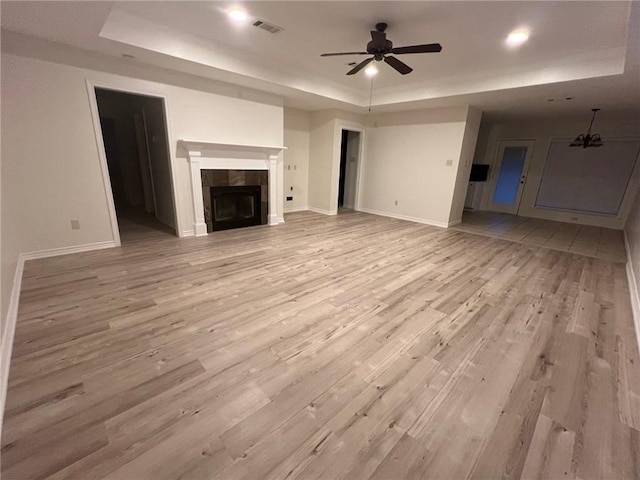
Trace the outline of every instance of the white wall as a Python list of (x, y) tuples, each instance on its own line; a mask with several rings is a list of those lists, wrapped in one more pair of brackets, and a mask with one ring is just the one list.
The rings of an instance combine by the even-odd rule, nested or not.
[(480, 128), (482, 113), (479, 109), (469, 108), (462, 143), (460, 156), (449, 221), (449, 226), (461, 222), (465, 199), (469, 183), (469, 178), (475, 150)]
[[(472, 133), (478, 131), (475, 123), (479, 123), (479, 112), (472, 114), (472, 124), (467, 128), (468, 107), (457, 108), (424, 110), (389, 114), (373, 115), (367, 123), (365, 158), (362, 176), (361, 208), (365, 211), (407, 219), (440, 226), (448, 226), (451, 219), (458, 215), (457, 210), (452, 214), (453, 199), (460, 200), (460, 214), (463, 206), (465, 189), (455, 192), (458, 175), (464, 175), (463, 170), (471, 167), (464, 162), (469, 162), (476, 141)], [(461, 157), (466, 131), (465, 154)]]
[(331, 116), (326, 116), (321, 112), (312, 114), (311, 118), (310, 141), (309, 159), (308, 198), (308, 205), (311, 209), (319, 211), (326, 214), (332, 213), (331, 206), (331, 185), (335, 138), (334, 133), (335, 128), (334, 123), (334, 118)]
[[(523, 140), (536, 140), (529, 168), (518, 215), (553, 220), (612, 228), (622, 229), (630, 209), (633, 195), (637, 186), (637, 180), (631, 185), (623, 201), (620, 214), (616, 217), (570, 211), (563, 211), (540, 208), (535, 206), (537, 194), (552, 139), (564, 139), (570, 143), (578, 133), (585, 133), (589, 125), (591, 111), (579, 117), (557, 117), (544, 121), (497, 123), (483, 125), (482, 130), (486, 132), (486, 144), (483, 151), (478, 147), (474, 162), (490, 164), (489, 180), (485, 186), (481, 203), (481, 209), (486, 209), (493, 190), (493, 186), (498, 172), (494, 167), (500, 141), (504, 139)], [(604, 142), (607, 138), (640, 137), (640, 121), (638, 115), (618, 115), (612, 112), (600, 111), (593, 129), (602, 135)]]
[[(10, 247), (10, 238), (4, 238), (14, 233), (5, 227), (3, 229), (4, 220), (0, 223), (0, 345), (4, 345), (4, 338), (6, 331), (6, 319), (12, 287), (12, 278), (16, 268), (19, 251), (16, 244)], [(4, 184), (6, 177), (3, 173), (1, 161), (3, 155), (0, 155), (0, 219), (5, 220), (7, 214), (6, 210), (8, 204), (5, 198), (7, 191)], [(4, 102), (1, 109), (2, 115), (0, 123), (4, 123), (8, 120), (5, 115)], [(2, 75), (1, 83), (4, 83), (4, 75)]]
[(340, 159), (341, 133), (343, 129), (359, 131), (364, 131), (364, 117), (354, 113), (338, 110), (325, 110), (311, 113), (310, 165), (309, 170), (309, 208), (327, 214), (336, 214), (338, 206), (338, 197), (340, 166)]
[[(10, 199), (2, 219), (5, 228), (10, 228), (16, 237), (19, 251), (25, 252), (77, 245), (82, 245), (112, 240), (112, 236), (97, 152), (96, 139), (90, 114), (85, 78), (80, 70), (3, 54), (2, 59), (2, 137), (3, 176), (6, 180), (6, 197)], [(81, 230), (71, 230), (70, 219), (80, 219)]]
[[(178, 224), (184, 235), (194, 228), (188, 160), (176, 156), (176, 142), (180, 139), (202, 140), (225, 143), (281, 145), (283, 141), (283, 115), (281, 106), (260, 103), (100, 72), (16, 56), (2, 54), (3, 83), (2, 87), (3, 113), (13, 120), (3, 125), (3, 155), (7, 161), (6, 170), (13, 180), (15, 204), (20, 206), (16, 229), (22, 237), (21, 248), (24, 252), (102, 242), (112, 240), (105, 190), (102, 181), (86, 83), (87, 78), (97, 86), (166, 97), (172, 162), (175, 178)], [(71, 218), (80, 220), (82, 229), (71, 231), (69, 222)]]
[(640, 343), (640, 284), (638, 283), (640, 280), (640, 195), (636, 188), (634, 195), (635, 197), (624, 229), (625, 239), (625, 244), (627, 251), (627, 273), (636, 334)]
[(284, 203), (285, 212), (306, 209), (308, 205), (309, 160), (310, 146), (310, 112), (289, 108), (284, 108), (284, 146), (288, 147), (284, 152), (284, 195), (293, 197), (292, 201)]

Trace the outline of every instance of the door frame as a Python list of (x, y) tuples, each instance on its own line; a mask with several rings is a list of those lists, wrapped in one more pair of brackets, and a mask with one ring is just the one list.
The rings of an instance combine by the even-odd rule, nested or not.
[(98, 81), (87, 78), (85, 81), (87, 89), (89, 103), (101, 172), (114, 243), (116, 247), (121, 246), (121, 241), (119, 228), (109, 173), (99, 117), (99, 111), (97, 103), (96, 88), (142, 96), (158, 98), (163, 104), (165, 125), (167, 136), (166, 141), (168, 154), (170, 178), (172, 187), (175, 222), (175, 234), (179, 237), (184, 237), (179, 213), (178, 196), (176, 182), (175, 161), (173, 152), (170, 147), (173, 143), (168, 98), (165, 94), (152, 90), (144, 91), (129, 87), (116, 82)]
[(339, 185), (340, 175), (340, 163), (341, 149), (342, 131), (345, 130), (359, 133), (358, 157), (356, 163), (356, 174), (354, 204), (354, 211), (360, 211), (360, 205), (362, 173), (362, 167), (364, 155), (365, 137), (365, 128), (342, 121), (337, 121), (334, 130), (334, 139), (337, 138), (338, 140), (334, 145), (333, 180), (332, 178), (333, 189), (331, 197), (331, 207), (330, 214), (334, 215), (337, 214), (338, 208)]
[[(493, 164), (496, 167), (492, 169), (489, 184), (489, 197), (487, 200), (487, 210), (490, 211), (517, 215), (519, 211), (523, 193), (526, 186), (528, 175), (528, 170), (530, 166), (533, 153), (535, 146), (535, 139), (500, 139), (498, 145)], [(493, 201), (505, 149), (509, 147), (527, 147), (527, 151), (521, 176), (521, 180), (514, 206), (509, 207), (494, 203)]]

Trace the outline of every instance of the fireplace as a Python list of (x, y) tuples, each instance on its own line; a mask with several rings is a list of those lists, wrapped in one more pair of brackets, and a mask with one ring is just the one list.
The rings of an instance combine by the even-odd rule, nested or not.
[(284, 174), (283, 159), (281, 153), (287, 147), (262, 145), (232, 144), (186, 140), (178, 140), (179, 153), (184, 153), (189, 163), (193, 202), (193, 232), (197, 237), (213, 232), (210, 187), (261, 185), (261, 199), (260, 212), (262, 225), (276, 225), (284, 222), (283, 214), (284, 200), (283, 178)]
[(259, 185), (247, 185), (243, 186), (230, 186), (210, 187), (211, 203), (211, 212), (213, 231), (252, 226), (261, 224), (261, 193), (262, 187)]
[(208, 233), (216, 231), (255, 225), (264, 225), (268, 223), (269, 201), (268, 172), (255, 170), (222, 170), (202, 169), (201, 173), (202, 193), (204, 216)]

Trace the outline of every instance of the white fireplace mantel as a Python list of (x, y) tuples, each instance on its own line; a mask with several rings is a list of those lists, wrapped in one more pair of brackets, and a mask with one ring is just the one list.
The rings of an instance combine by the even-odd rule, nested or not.
[(194, 216), (194, 231), (196, 236), (208, 235), (205, 221), (202, 191), (201, 169), (246, 170), (268, 170), (269, 205), (268, 220), (269, 225), (276, 225), (284, 222), (283, 214), (284, 204), (283, 180), (284, 174), (283, 161), (281, 153), (287, 147), (279, 146), (247, 145), (185, 140), (179, 140), (178, 144), (186, 153), (190, 165)]

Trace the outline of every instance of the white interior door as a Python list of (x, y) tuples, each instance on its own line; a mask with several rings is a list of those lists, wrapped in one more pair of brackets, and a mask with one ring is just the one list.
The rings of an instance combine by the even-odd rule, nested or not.
[(517, 141), (505, 140), (500, 142), (493, 175), (491, 195), (488, 205), (488, 210), (513, 214), (517, 214), (526, 179), (529, 164), (535, 141)]

